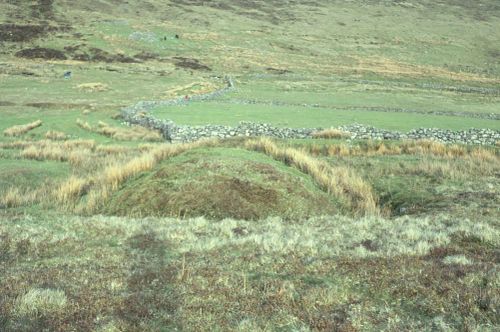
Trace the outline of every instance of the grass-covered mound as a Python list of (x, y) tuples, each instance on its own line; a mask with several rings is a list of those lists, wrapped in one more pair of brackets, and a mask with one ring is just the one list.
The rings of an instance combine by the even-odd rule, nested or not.
[(124, 184), (120, 190), (113, 195), (105, 208), (105, 212), (114, 215), (141, 216), (167, 216), (186, 217), (203, 216), (216, 219), (231, 218), (253, 220), (273, 216), (280, 216), (286, 218), (303, 218), (315, 215), (322, 215), (334, 213), (336, 209), (332, 198), (318, 188), (310, 177), (293, 168), (284, 165), (260, 153), (234, 148), (212, 148), (210, 149), (195, 149), (163, 162), (151, 172), (143, 173)]

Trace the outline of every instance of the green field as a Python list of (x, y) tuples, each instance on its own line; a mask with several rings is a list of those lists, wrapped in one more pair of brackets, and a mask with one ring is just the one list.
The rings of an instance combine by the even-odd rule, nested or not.
[(152, 113), (158, 118), (169, 119), (180, 124), (202, 125), (207, 123), (236, 126), (240, 121), (252, 121), (268, 123), (279, 127), (308, 128), (324, 128), (356, 123), (364, 124), (390, 130), (409, 131), (413, 129), (422, 127), (461, 130), (472, 128), (483, 128), (500, 129), (500, 124), (498, 120), (476, 119), (450, 116), (436, 115), (413, 114), (357, 110), (321, 109), (311, 107), (252, 105), (238, 105), (220, 102), (209, 102), (203, 103), (193, 102), (187, 105), (159, 108)]
[(500, 3), (496, 0), (349, 1), (159, 0), (132, 1), (92, 0), (80, 2), (66, 0), (39, 0), (0, 2), (0, 332), (27, 331), (497, 331), (500, 327), (500, 278), (498, 258), (500, 243), (500, 144), (485, 146), (445, 144), (429, 141), (383, 141), (332, 139), (275, 140), (249, 137), (178, 144), (166, 143), (158, 132), (125, 124), (119, 111), (140, 101), (157, 101), (208, 93), (225, 87), (225, 76), (232, 77), (236, 89), (213, 100), (152, 109), (153, 116), (183, 125), (237, 125), (241, 121), (268, 123), (278, 127), (327, 128), (355, 123), (404, 132), (421, 127), (460, 130), (477, 128), (500, 129)]

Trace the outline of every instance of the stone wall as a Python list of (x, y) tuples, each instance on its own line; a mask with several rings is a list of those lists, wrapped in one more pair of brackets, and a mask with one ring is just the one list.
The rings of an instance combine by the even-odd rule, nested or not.
[[(150, 114), (151, 110), (159, 106), (174, 106), (186, 104), (190, 101), (205, 101), (217, 98), (235, 89), (232, 79), (226, 78), (227, 86), (219, 90), (205, 94), (193, 96), (187, 101), (183, 98), (161, 101), (142, 101), (121, 111), (126, 124), (139, 125), (160, 131), (167, 141), (174, 142), (189, 142), (211, 137), (225, 138), (247, 136), (245, 137), (265, 136), (277, 138), (293, 138), (298, 139), (311, 138), (313, 132), (321, 130), (323, 128), (282, 128), (263, 123), (241, 122), (235, 127), (216, 125), (192, 126), (176, 124), (169, 120), (157, 119)], [(395, 140), (408, 139), (429, 139), (447, 143), (494, 145), (500, 142), (500, 131), (488, 129), (472, 129), (461, 131), (454, 131), (432, 128), (419, 128), (406, 133), (383, 130), (358, 124), (339, 126), (338, 129), (351, 134), (351, 139)]]

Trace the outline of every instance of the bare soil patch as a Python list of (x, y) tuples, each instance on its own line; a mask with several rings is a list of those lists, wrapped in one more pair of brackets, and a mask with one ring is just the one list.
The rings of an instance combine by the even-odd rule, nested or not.
[(42, 19), (54, 19), (53, 4), (54, 0), (39, 0), (35, 2), (37, 3), (32, 4), (31, 7), (31, 11), (32, 17)]
[(72, 57), (75, 60), (91, 62), (102, 62), (111, 63), (115, 62), (124, 63), (134, 63), (141, 62), (136, 59), (122, 54), (113, 54), (98, 48), (91, 48), (86, 52), (81, 52), (73, 54)]
[(16, 104), (12, 102), (6, 101), (0, 101), (0, 107), (4, 107), (15, 106)]
[(57, 27), (51, 27), (46, 25), (34, 24), (25, 25), (15, 24), (0, 24), (0, 41), (13, 42), (26, 42), (43, 36), (49, 33), (54, 32), (61, 29)]
[(88, 104), (69, 103), (65, 103), (43, 102), (36, 102), (34, 103), (27, 103), (23, 105), (25, 106), (38, 108), (45, 109), (75, 109), (92, 108), (92, 106)]
[(190, 58), (178, 57), (174, 57), (175, 62), (175, 66), (178, 68), (191, 69), (196, 70), (207, 71), (211, 71), (213, 70), (209, 67), (201, 63), (198, 59)]
[(289, 70), (285, 69), (281, 69), (269, 67), (270, 68), (266, 68), (266, 72), (267, 70), (269, 73), (281, 75), (291, 73), (293, 73)]
[(55, 49), (39, 47), (24, 49), (15, 53), (16, 57), (32, 59), (36, 59), (36, 58), (40, 59), (51, 60), (66, 60), (67, 58), (64, 52)]

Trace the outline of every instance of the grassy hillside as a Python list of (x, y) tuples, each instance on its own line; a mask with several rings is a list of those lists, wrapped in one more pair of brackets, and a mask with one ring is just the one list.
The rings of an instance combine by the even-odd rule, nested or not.
[[(193, 105), (194, 119), (184, 118), (174, 109), (161, 110), (162, 116), (187, 123), (218, 121), (226, 112), (233, 123), (240, 118), (266, 121), (272, 116), (284, 118), (283, 112), (310, 112), (310, 103), (322, 106), (315, 124), (336, 125), (354, 121), (386, 128), (407, 129), (411, 126), (435, 126), (445, 128), (485, 127), (499, 129), (498, 121), (465, 119), (443, 116), (430, 120), (411, 114), (386, 114), (386, 110), (415, 110), (424, 114), (428, 112), (498, 114), (500, 73), (499, 59), (500, 49), (498, 2), (491, 0), (472, 3), (464, 1), (421, 1), (417, 4), (393, 1), (339, 1), (289, 2), (285, 6), (281, 2), (187, 1), (144, 1), (140, 3), (115, 1), (88, 1), (83, 4), (75, 4), (64, 1), (39, 0), (32, 3), (16, 2), (1, 5), (3, 18), (0, 28), (2, 47), (0, 74), (2, 84), (1, 111), (20, 113), (72, 111), (76, 113), (85, 109), (114, 110), (139, 100), (163, 99), (178, 95), (189, 95), (224, 84), (218, 77), (233, 75), (239, 90), (208, 107)], [(246, 110), (241, 102), (253, 99), (264, 103), (283, 102), (290, 104), (279, 109), (265, 108), (265, 112), (237, 115)], [(73, 79), (64, 81), (62, 74), (72, 70)], [(100, 84), (97, 90), (84, 88), (90, 84)], [(293, 126), (303, 116), (289, 120)]]
[(231, 0), (123, 1), (15, 0), (0, 2), (0, 331), (415, 331), (497, 331), (500, 325), (498, 250), (500, 243), (500, 151), (498, 146), (447, 145), (430, 141), (362, 141), (339, 139), (276, 140), (249, 137), (169, 145), (157, 131), (124, 124), (118, 110), (142, 100), (160, 100), (206, 93), (225, 86), (225, 75), (232, 76), (237, 89), (214, 100), (153, 109), (153, 115), (183, 124), (235, 124), (243, 120), (289, 127), (332, 127), (355, 122), (386, 129), (406, 131), (422, 126), (458, 130), (474, 127), (500, 130), (500, 3), (494, 0), (352, 1), (249, 1)]

